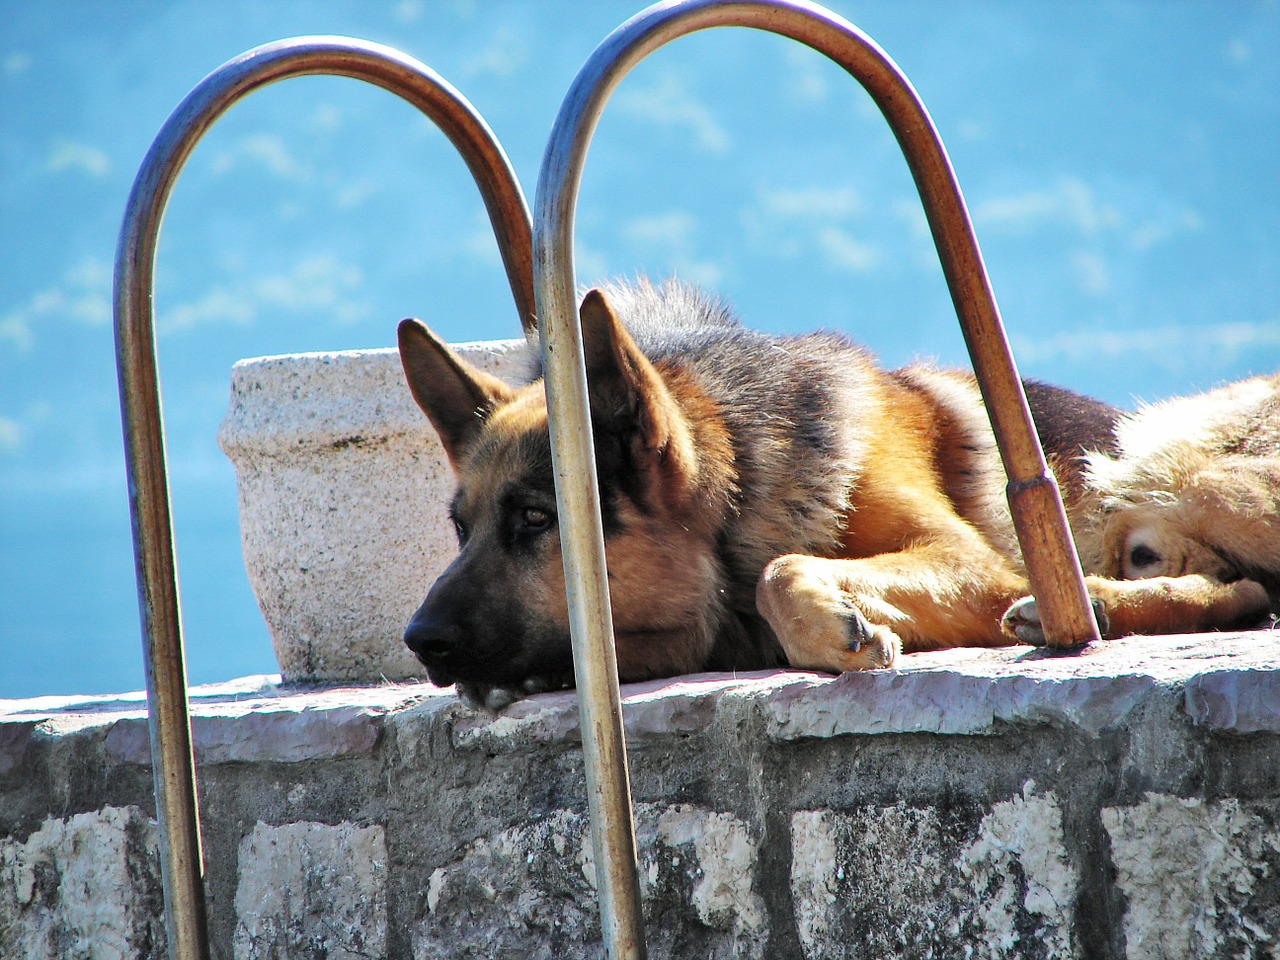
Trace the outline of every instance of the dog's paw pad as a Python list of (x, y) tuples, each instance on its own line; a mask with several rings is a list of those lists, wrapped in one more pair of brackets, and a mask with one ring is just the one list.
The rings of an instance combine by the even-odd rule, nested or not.
[(1002, 630), (1010, 640), (1035, 646), (1044, 646), (1046, 642), (1035, 597), (1028, 596), (1015, 601), (1002, 618)]
[[(1041, 647), (1048, 645), (1035, 597), (1027, 596), (1013, 603), (1002, 619), (1002, 630), (1009, 639), (1034, 646)], [(1098, 598), (1090, 598), (1091, 605), (1102, 636), (1106, 636), (1108, 631), (1108, 621), (1104, 604)]]

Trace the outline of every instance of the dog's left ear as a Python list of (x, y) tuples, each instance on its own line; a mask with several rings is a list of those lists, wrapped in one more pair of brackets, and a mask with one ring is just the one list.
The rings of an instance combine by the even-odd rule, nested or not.
[(606, 429), (630, 436), (633, 459), (639, 469), (666, 483), (669, 494), (678, 499), (683, 489), (691, 484), (697, 473), (698, 461), (689, 422), (663, 377), (638, 348), (600, 290), (591, 290), (581, 303), (580, 314), (591, 411), (595, 420)]
[(480, 432), (486, 415), (512, 398), (516, 392), (504, 382), (468, 364), (418, 319), (404, 319), (398, 327), (398, 344), (401, 361), (412, 396), (435, 427), (451, 464), (456, 470), (465, 451)]

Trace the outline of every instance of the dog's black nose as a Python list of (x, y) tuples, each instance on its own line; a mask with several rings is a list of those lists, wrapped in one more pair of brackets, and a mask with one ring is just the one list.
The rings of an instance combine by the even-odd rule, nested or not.
[(405, 643), (424, 665), (431, 666), (438, 665), (447, 660), (460, 644), (462, 632), (458, 625), (432, 616), (423, 616), (420, 610), (407, 627), (403, 638)]

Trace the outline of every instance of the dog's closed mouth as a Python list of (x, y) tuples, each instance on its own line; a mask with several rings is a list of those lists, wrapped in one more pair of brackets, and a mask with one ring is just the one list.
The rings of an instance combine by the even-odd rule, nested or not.
[[(470, 679), (461, 671), (456, 672), (443, 663), (449, 657), (420, 652), (415, 650), (415, 654), (427, 669), (428, 679), (438, 687), (457, 686), (460, 698), (470, 706), (497, 711), (518, 699), (541, 693), (573, 688), (574, 680), (572, 670), (531, 674), (519, 679), (496, 681)], [(499, 691), (504, 691), (508, 694), (505, 701)]]
[(494, 685), (457, 680), (456, 686), (459, 699), (472, 709), (495, 713), (499, 712), (516, 701), (537, 694), (568, 689), (573, 686), (572, 678), (563, 676), (552, 678), (531, 675), (515, 685)]
[(425, 661), (423, 662), (426, 667), (429, 680), (438, 687), (446, 687), (455, 683), (458, 679), (449, 672), (442, 668)]

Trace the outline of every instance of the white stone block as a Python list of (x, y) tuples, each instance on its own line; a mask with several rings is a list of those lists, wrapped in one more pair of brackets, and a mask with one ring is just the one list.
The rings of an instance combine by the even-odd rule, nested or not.
[(768, 927), (763, 901), (753, 888), (758, 856), (758, 846), (747, 825), (734, 816), (686, 804), (661, 810), (656, 821), (656, 843), (669, 851), (686, 851), (694, 879), (691, 900), (703, 925), (732, 933), (737, 947), (736, 956), (759, 955), (749, 948), (763, 946)]
[[(586, 816), (561, 809), (537, 820), (478, 838), (460, 850), (457, 859), (433, 871), (425, 892), (428, 914), (414, 936), (414, 960), (487, 960), (512, 957), (522, 960), (560, 960), (564, 957), (597, 956), (601, 950), (590, 827)], [(730, 960), (763, 960), (769, 929), (764, 902), (756, 891), (758, 844), (748, 825), (734, 816), (691, 805), (638, 804), (636, 811), (636, 834), (649, 957), (655, 960), (702, 957)]]
[(965, 956), (997, 959), (1028, 956), (1029, 936), (1053, 958), (1077, 956), (1073, 915), (1078, 879), (1065, 851), (1060, 807), (1052, 795), (1038, 796), (1029, 782), (1022, 796), (996, 803), (980, 817), (976, 809), (896, 806), (844, 811), (823, 810), (801, 811), (793, 815), (791, 885), (797, 932), (806, 958), (945, 957), (956, 956), (956, 944), (965, 944)]
[(136, 807), (106, 807), (98, 811), (79, 814), (66, 819), (49, 819), (23, 842), (0, 838), (0, 957), (27, 960), (132, 960), (165, 957), (165, 934), (156, 824)]
[(1131, 960), (1175, 960), (1214, 956), (1280, 956), (1280, 808), (1272, 802), (1267, 810), (1250, 808), (1233, 797), (1216, 803), (1150, 793), (1143, 802), (1131, 807), (1105, 808), (1101, 820), (1109, 834), (1118, 883), (1127, 901), (1124, 923), (1127, 957)]
[(388, 866), (384, 827), (364, 827), (347, 822), (335, 825), (301, 821), (274, 827), (259, 822), (240, 845), (238, 883), (235, 898), (237, 925), (233, 943), (235, 960), (378, 960), (385, 957), (388, 925), (386, 893)]

